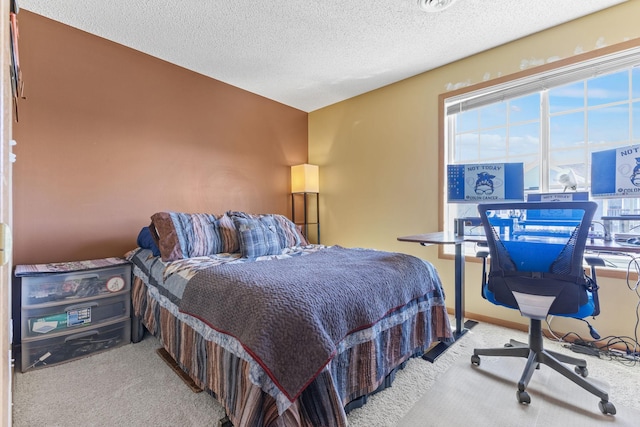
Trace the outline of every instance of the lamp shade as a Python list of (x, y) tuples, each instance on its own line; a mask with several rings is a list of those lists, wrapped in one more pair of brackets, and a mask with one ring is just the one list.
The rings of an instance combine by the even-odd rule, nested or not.
[(317, 165), (302, 164), (291, 167), (291, 193), (319, 193), (319, 170)]

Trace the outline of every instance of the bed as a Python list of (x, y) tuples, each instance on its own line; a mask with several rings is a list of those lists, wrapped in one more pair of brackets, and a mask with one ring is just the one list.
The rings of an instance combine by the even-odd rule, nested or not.
[(126, 255), (133, 265), (132, 299), (134, 322), (133, 341), (139, 341), (145, 329), (159, 338), (164, 348), (197, 386), (213, 395), (223, 406), (231, 423), (236, 426), (347, 426), (347, 411), (366, 403), (367, 396), (390, 385), (397, 369), (401, 369), (409, 358), (419, 356), (437, 341), (451, 342), (452, 336), (439, 277), (432, 264), (408, 255), (367, 249), (308, 244), (295, 226), (282, 215), (253, 215), (230, 211), (220, 216), (162, 212), (153, 215), (151, 226), (143, 228), (138, 239), (139, 246)]

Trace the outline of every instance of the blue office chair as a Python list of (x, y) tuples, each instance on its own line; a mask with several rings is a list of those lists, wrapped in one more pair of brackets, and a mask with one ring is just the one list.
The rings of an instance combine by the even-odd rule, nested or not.
[[(543, 202), (480, 204), (478, 208), (487, 239), (490, 271), (486, 272), (486, 255), (484, 259), (482, 293), (483, 297), (494, 304), (520, 310), (521, 314), (530, 319), (528, 344), (512, 341), (504, 347), (488, 349), (475, 349), (471, 359), (472, 365), (480, 365), (480, 356), (505, 356), (526, 358), (527, 362), (518, 384), (517, 397), (520, 403), (529, 404), (531, 400), (526, 388), (535, 370), (540, 368), (540, 364), (546, 365), (601, 399), (598, 407), (603, 414), (616, 414), (615, 406), (608, 400), (608, 394), (585, 379), (588, 374), (586, 361), (544, 349), (541, 323), (549, 315), (582, 318), (599, 314), (595, 276), (587, 277), (583, 267), (583, 258), (590, 225), (597, 206), (594, 202), (582, 201), (577, 202)], [(511, 226), (505, 227), (505, 215), (511, 219)], [(565, 364), (574, 365), (574, 370), (569, 369)]]

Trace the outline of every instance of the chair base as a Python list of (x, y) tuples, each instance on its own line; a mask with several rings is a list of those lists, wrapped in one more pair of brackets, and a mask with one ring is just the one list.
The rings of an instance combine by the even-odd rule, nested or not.
[[(528, 359), (518, 385), (517, 395), (519, 403), (530, 404), (530, 397), (525, 390), (535, 370), (540, 368), (540, 364), (546, 365), (589, 392), (600, 398), (599, 409), (604, 414), (615, 415), (616, 411), (615, 406), (609, 401), (608, 393), (584, 379), (588, 375), (587, 362), (583, 359), (576, 358), (544, 349), (541, 323), (540, 319), (531, 319), (529, 331), (529, 344), (522, 343), (512, 340), (506, 346), (501, 348), (475, 349), (471, 361), (473, 365), (480, 365), (480, 356), (522, 357)], [(574, 371), (568, 368), (565, 364), (574, 365)]]

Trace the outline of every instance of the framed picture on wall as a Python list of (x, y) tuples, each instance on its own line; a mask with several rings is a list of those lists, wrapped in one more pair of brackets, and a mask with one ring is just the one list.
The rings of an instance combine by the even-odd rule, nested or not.
[(12, 93), (14, 108), (14, 117), (17, 122), (18, 120), (18, 97), (23, 97), (23, 84), (19, 61), (18, 39), (19, 35), (18, 30), (17, 15), (19, 11), (19, 8), (16, 0), (11, 0), (10, 5), (10, 69), (10, 74)]

